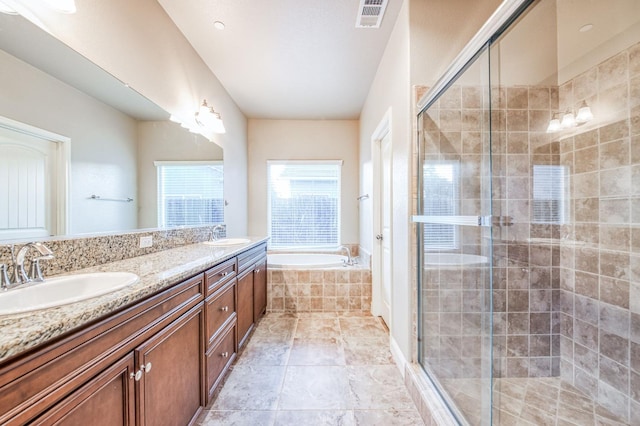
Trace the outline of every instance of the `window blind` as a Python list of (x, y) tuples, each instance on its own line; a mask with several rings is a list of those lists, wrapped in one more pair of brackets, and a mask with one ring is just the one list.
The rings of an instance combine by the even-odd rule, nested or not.
[[(424, 209), (424, 214), (434, 216), (449, 216), (458, 215), (459, 197), (459, 163), (455, 161), (434, 160), (426, 161), (423, 167)], [(458, 248), (458, 229), (456, 225), (424, 223), (424, 248), (430, 250), (451, 250)]]
[(156, 163), (158, 180), (158, 227), (171, 227), (189, 225), (199, 225), (224, 222), (223, 175), (223, 165), (219, 162), (204, 163), (200, 162), (192, 164), (185, 162), (179, 162), (172, 164), (164, 162)]
[(533, 165), (533, 223), (561, 224), (565, 222), (565, 182), (566, 170), (565, 166), (553, 165)]
[(320, 161), (308, 162), (289, 161), (283, 162), (269, 161), (268, 166), (268, 200), (270, 246), (276, 248), (292, 248), (335, 247), (339, 245), (340, 227), (340, 211), (341, 161)]

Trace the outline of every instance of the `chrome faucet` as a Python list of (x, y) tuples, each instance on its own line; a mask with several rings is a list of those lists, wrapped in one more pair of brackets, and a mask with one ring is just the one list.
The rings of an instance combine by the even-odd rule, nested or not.
[(356, 263), (353, 257), (352, 257), (350, 249), (346, 246), (343, 245), (339, 247), (339, 250), (345, 250), (347, 253), (347, 261), (343, 260), (344, 264), (344, 266), (351, 266), (356, 264)]
[(225, 231), (225, 229), (224, 225), (220, 224), (218, 224), (213, 227), (211, 231), (211, 236), (210, 240), (213, 241), (215, 241), (219, 239), (220, 237), (220, 232)]
[[(25, 245), (20, 249), (14, 257), (14, 250), (13, 246), (11, 247), (12, 257), (14, 264), (14, 281), (8, 284), (5, 288), (7, 288), (11, 285), (17, 285), (32, 282), (41, 282), (45, 280), (41, 270), (40, 261), (45, 260), (49, 260), (54, 258), (53, 252), (45, 245), (39, 242), (33, 242)], [(28, 253), (33, 247), (40, 255), (31, 259), (31, 267), (29, 275), (25, 268), (24, 264)]]

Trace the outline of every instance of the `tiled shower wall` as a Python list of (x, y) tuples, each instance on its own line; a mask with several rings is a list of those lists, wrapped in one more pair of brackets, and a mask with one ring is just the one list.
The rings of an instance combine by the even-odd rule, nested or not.
[(492, 87), (491, 100), (492, 184), (493, 216), (502, 218), (499, 225), (493, 227), (493, 241), (494, 377), (546, 377), (559, 375), (560, 358), (559, 319), (558, 308), (560, 281), (559, 269), (560, 249), (558, 242), (559, 224), (540, 223), (533, 216), (533, 165), (558, 165), (560, 159), (557, 138), (546, 133), (547, 126), (558, 103), (558, 88), (553, 86)]
[(584, 99), (591, 105), (595, 119), (571, 135), (560, 138), (561, 163), (571, 170), (572, 182), (570, 205), (571, 223), (562, 229), (561, 262), (561, 374), (563, 378), (591, 396), (614, 413), (640, 422), (640, 44), (636, 44), (560, 86), (560, 110), (578, 106)]
[[(532, 191), (531, 172), (533, 164), (558, 165), (560, 160), (558, 139), (546, 133), (547, 124), (558, 103), (558, 89), (554, 87), (499, 87), (492, 90), (491, 99), (493, 216), (504, 217), (505, 224), (493, 228), (493, 307), (494, 377), (545, 377), (559, 374), (560, 351), (558, 303), (559, 299), (559, 225), (531, 223)], [(483, 293), (483, 271), (477, 267), (456, 271), (447, 270), (435, 271), (425, 270), (422, 293), (426, 338), (435, 337), (425, 348), (429, 361), (442, 377), (480, 377), (482, 354), (469, 348), (479, 348), (470, 339), (478, 339), (482, 312), (488, 311), (488, 295)], [(426, 153), (425, 160), (454, 160), (460, 162), (460, 215), (489, 214), (486, 204), (488, 180), (489, 163), (487, 157), (489, 120), (482, 87), (452, 86), (440, 99), (422, 123)], [(480, 227), (460, 227), (461, 252), (482, 255), (486, 237)]]

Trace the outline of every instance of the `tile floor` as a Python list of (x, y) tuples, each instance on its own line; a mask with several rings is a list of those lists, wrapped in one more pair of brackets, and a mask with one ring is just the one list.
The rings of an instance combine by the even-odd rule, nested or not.
[(361, 314), (316, 313), (282, 314), (270, 313), (260, 321), (213, 403), (205, 409), (198, 422), (204, 426), (220, 425), (257, 426), (305, 425), (382, 426), (400, 425), (415, 426), (424, 424), (408, 394), (401, 375), (389, 352), (388, 332), (379, 319)]
[[(629, 425), (625, 421), (612, 414), (600, 406), (578, 389), (556, 377), (549, 378), (502, 378), (494, 380), (494, 398), (493, 425), (500, 426), (593, 426), (599, 425), (616, 426)], [(443, 384), (456, 404), (467, 415), (469, 423), (473, 425), (480, 424), (479, 418), (471, 416), (480, 412), (480, 402), (476, 397), (482, 393), (483, 382), (477, 379), (448, 379)]]

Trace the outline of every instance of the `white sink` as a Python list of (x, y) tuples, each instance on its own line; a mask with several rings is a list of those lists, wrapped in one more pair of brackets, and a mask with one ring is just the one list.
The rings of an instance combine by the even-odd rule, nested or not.
[(139, 278), (136, 274), (125, 272), (101, 272), (97, 273), (81, 274), (49, 278), (39, 283), (31, 283), (19, 288), (4, 291), (0, 291), (0, 315), (4, 315), (31, 311), (63, 305), (72, 303), (117, 291), (137, 282)]
[(226, 246), (243, 244), (251, 242), (250, 241), (250, 240), (246, 238), (224, 238), (226, 239), (222, 239), (210, 241), (206, 241), (203, 243), (207, 245), (218, 246)]

